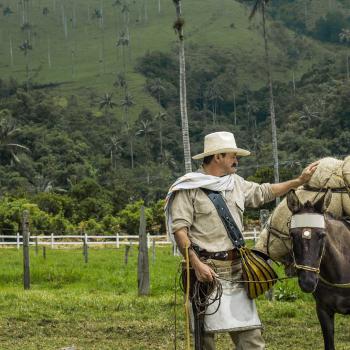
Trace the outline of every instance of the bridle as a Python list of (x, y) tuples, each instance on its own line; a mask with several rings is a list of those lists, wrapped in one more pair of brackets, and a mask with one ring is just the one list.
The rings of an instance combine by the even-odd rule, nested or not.
[[(289, 229), (296, 228), (302, 229), (302, 239), (306, 239), (310, 240), (312, 236), (312, 229), (318, 228), (319, 229), (325, 229), (325, 223), (326, 223), (324, 215), (320, 214), (315, 214), (308, 213), (304, 214), (297, 214), (292, 216), (288, 222)], [(325, 252), (325, 248), (326, 240), (323, 240), (322, 244), (322, 248), (321, 254), (317, 261), (316, 266), (310, 266), (301, 264), (297, 264), (294, 252), (293, 245), (293, 240), (290, 234), (291, 248), (291, 253), (293, 261), (293, 266), (298, 270), (302, 270), (316, 273), (318, 276), (320, 273), (320, 266)]]

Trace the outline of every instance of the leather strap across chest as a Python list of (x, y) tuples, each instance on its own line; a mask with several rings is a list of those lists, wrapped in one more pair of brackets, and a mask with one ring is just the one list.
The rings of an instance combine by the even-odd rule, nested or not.
[(230, 239), (233, 243), (234, 247), (238, 249), (245, 246), (245, 242), (242, 234), (230, 212), (225, 201), (220, 193), (220, 192), (208, 190), (209, 189), (201, 189), (206, 193), (208, 197), (214, 205), (224, 225)]

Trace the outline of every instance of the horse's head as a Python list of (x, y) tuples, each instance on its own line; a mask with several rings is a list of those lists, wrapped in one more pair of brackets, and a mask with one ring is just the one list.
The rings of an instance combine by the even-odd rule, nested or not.
[(326, 237), (326, 224), (324, 214), (330, 203), (332, 194), (330, 189), (319, 199), (313, 203), (309, 201), (302, 204), (294, 191), (290, 191), (287, 196), (287, 203), (288, 207), (292, 213), (289, 230), (292, 243), (292, 251), (295, 267), (298, 272), (298, 277), (300, 288), (305, 292), (309, 293), (315, 291), (318, 282), (321, 262), (325, 247)]

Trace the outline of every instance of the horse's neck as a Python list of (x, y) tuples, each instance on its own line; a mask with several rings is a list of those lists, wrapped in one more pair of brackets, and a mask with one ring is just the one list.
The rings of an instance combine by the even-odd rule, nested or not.
[(350, 230), (341, 220), (327, 219), (327, 235), (324, 254), (321, 265), (321, 273), (324, 277), (328, 277), (333, 282), (342, 282), (346, 281), (349, 282), (350, 278)]

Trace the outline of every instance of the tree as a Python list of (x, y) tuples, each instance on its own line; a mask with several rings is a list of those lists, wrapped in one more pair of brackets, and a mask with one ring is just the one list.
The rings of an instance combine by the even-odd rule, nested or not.
[(125, 48), (129, 46), (129, 35), (125, 32), (124, 31), (120, 33), (118, 40), (116, 44), (117, 47), (121, 47), (122, 53), (123, 66), (124, 74), (126, 73), (126, 59)]
[(111, 93), (105, 93), (103, 97), (102, 98), (99, 103), (99, 107), (100, 109), (105, 108), (105, 112), (108, 108), (111, 109), (112, 109), (117, 106), (117, 104), (113, 102), (112, 97), (113, 94)]
[(162, 81), (160, 78), (156, 78), (151, 81), (149, 85), (148, 83), (148, 88), (153, 95), (157, 96), (157, 100), (160, 107), (161, 104), (161, 93), (165, 91), (165, 89), (163, 85), (162, 86)]
[[(339, 34), (339, 38), (340, 42), (344, 42), (347, 44), (349, 44), (350, 42), (350, 31), (349, 29), (345, 29), (343, 28), (341, 32)], [(349, 59), (349, 54), (347, 54), (346, 58), (347, 76), (347, 80), (349, 80), (350, 78)]]
[(129, 118), (129, 110), (133, 105), (134, 107), (135, 103), (132, 95), (128, 92), (126, 92), (123, 100), (121, 100), (121, 106), (122, 106), (124, 110), (124, 115), (123, 113), (124, 118), (124, 122), (128, 122)]
[[(101, 100), (100, 99), (99, 105), (99, 109), (100, 109), (104, 108), (105, 114), (106, 116), (107, 114), (108, 109), (112, 110), (113, 108), (117, 106), (117, 104), (113, 102), (112, 97), (113, 94), (111, 93), (105, 93)], [(109, 124), (111, 123), (111, 122), (109, 117), (108, 116)]]
[(124, 126), (124, 131), (122, 132), (126, 135), (127, 139), (127, 143), (129, 143), (130, 150), (130, 154), (131, 168), (132, 170), (134, 167), (134, 142), (137, 132), (134, 127), (135, 126), (130, 125), (129, 122), (126, 122)]
[[(272, 133), (272, 146), (274, 166), (274, 177), (275, 183), (279, 183), (279, 168), (278, 149), (277, 136), (276, 121), (274, 100), (273, 87), (271, 72), (270, 58), (269, 55), (268, 41), (266, 29), (266, 17), (265, 19), (266, 11), (266, 7), (269, 0), (255, 0), (255, 3), (249, 18), (252, 19), (260, 7), (262, 15), (263, 32), (265, 53), (265, 62), (268, 79), (269, 90), (270, 104), (271, 131)], [(275, 203), (279, 203), (278, 198)]]
[(3, 16), (7, 17), (11, 15), (12, 13), (13, 15), (13, 12), (9, 6), (6, 6), (3, 10)]
[(218, 108), (218, 101), (222, 101), (224, 99), (223, 98), (220, 91), (219, 92), (219, 88), (215, 81), (214, 82), (210, 84), (206, 93), (208, 99), (211, 103), (212, 113), (212, 121), (214, 126), (216, 123), (216, 119)]
[(114, 83), (113, 84), (114, 87), (118, 88), (118, 87), (123, 89), (124, 91), (124, 93), (125, 95), (128, 87), (128, 84), (124, 73), (120, 72), (119, 72), (116, 77), (116, 79)]
[(145, 140), (145, 145), (147, 157), (147, 161), (149, 162), (151, 157), (150, 147), (149, 136), (154, 133), (153, 125), (152, 121), (148, 120), (141, 120), (140, 123), (141, 128), (137, 131), (136, 135), (143, 135)]
[(111, 168), (112, 171), (116, 170), (116, 155), (123, 150), (122, 145), (122, 140), (116, 135), (114, 135), (109, 138), (109, 142), (108, 146), (110, 154)]
[[(0, 116), (0, 150), (7, 152), (8, 151), (10, 152), (11, 156), (15, 161), (15, 162), (19, 163), (20, 161), (16, 154), (17, 151), (29, 151), (28, 147), (15, 142), (16, 137), (20, 130), (19, 128), (16, 128), (14, 122), (8, 118)], [(0, 114), (7, 114), (6, 110), (2, 110)]]
[(309, 128), (310, 128), (312, 121), (320, 118), (320, 112), (319, 112), (313, 108), (313, 109), (306, 105), (306, 104), (303, 106), (303, 110), (301, 113), (299, 117), (299, 120), (302, 122), (306, 122), (306, 127)]
[(165, 122), (167, 115), (167, 114), (163, 112), (159, 111), (155, 116), (154, 118), (157, 123), (158, 121), (159, 131), (160, 150), (160, 157), (162, 164), (163, 162), (164, 155), (163, 148), (163, 143), (162, 124), (164, 120)]
[(181, 6), (181, 0), (173, 0), (176, 10), (177, 19), (174, 24), (175, 31), (178, 35), (179, 41), (179, 67), (180, 65), (179, 74), (180, 100), (180, 108), (182, 127), (183, 146), (184, 150), (185, 172), (192, 172), (191, 155), (189, 135), (188, 119), (187, 112), (187, 104), (186, 81), (185, 52), (184, 39), (184, 33), (183, 28), (185, 23), (182, 17)]
[(28, 52), (32, 50), (32, 46), (27, 39), (19, 46), (19, 48), (23, 53), (26, 59), (26, 90), (29, 91), (29, 79), (30, 81), (29, 72), (29, 61)]

